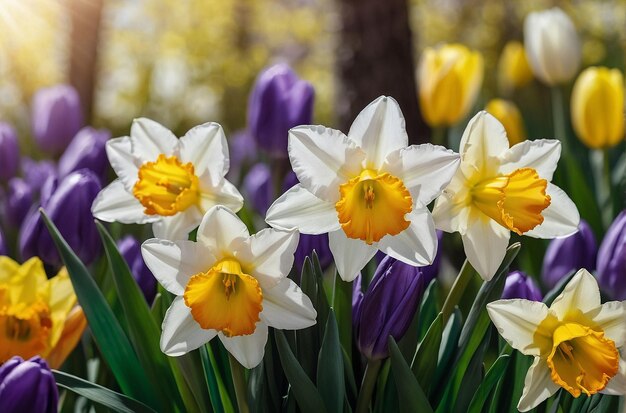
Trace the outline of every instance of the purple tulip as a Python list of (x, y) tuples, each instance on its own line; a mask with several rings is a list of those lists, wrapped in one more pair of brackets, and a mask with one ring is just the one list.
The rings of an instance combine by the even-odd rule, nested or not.
[(57, 154), (63, 151), (83, 125), (83, 114), (80, 99), (76, 90), (68, 85), (58, 85), (38, 90), (33, 98), (31, 119), (33, 132), (37, 145), (45, 152)]
[(0, 229), (0, 255), (4, 256), (8, 255), (8, 252), (4, 235)]
[(507, 277), (501, 299), (512, 299), (516, 298), (525, 299), (533, 301), (542, 301), (543, 297), (538, 285), (532, 278), (527, 276), (523, 271), (512, 271)]
[(295, 254), (294, 265), (297, 271), (301, 272), (304, 261), (307, 256), (311, 256), (313, 251), (315, 251), (318, 257), (322, 271), (326, 270), (333, 261), (332, 254), (330, 250), (329, 243), (328, 234), (313, 235), (305, 234), (300, 234), (300, 239)]
[(20, 153), (16, 131), (8, 123), (0, 123), (0, 180), (7, 180), (15, 176), (19, 168)]
[[(69, 245), (83, 262), (88, 265), (99, 256), (101, 249), (101, 244), (91, 211), (91, 205), (101, 188), (100, 180), (92, 171), (84, 169), (71, 173), (60, 181), (56, 189), (49, 198), (43, 201), (42, 207), (57, 227)], [(20, 249), (23, 260), (37, 255), (45, 262), (54, 266), (61, 266), (61, 261), (50, 235), (37, 210), (30, 212), (20, 231)]]
[(362, 289), (362, 276), (359, 272), (359, 275), (354, 279), (352, 289), (352, 323), (353, 331), (357, 331), (358, 326), (360, 318), (361, 310), (361, 306), (363, 299), (364, 295)]
[(24, 179), (34, 193), (39, 193), (40, 189), (49, 178), (57, 175), (57, 169), (54, 163), (48, 160), (36, 161), (24, 156), (22, 160), (22, 168)]
[(288, 130), (295, 126), (311, 123), (314, 97), (314, 90), (311, 84), (299, 78), (287, 64), (278, 64), (268, 68), (259, 74), (250, 97), (248, 108), (248, 126), (259, 147), (266, 151), (275, 158), (287, 158), (287, 152)]
[(119, 251), (126, 261), (130, 269), (134, 279), (135, 279), (148, 303), (152, 303), (156, 294), (157, 285), (156, 280), (146, 265), (141, 254), (141, 244), (133, 237), (129, 235), (117, 241), (117, 246)]
[(395, 340), (399, 340), (406, 332), (416, 312), (425, 288), (424, 278), (419, 268), (408, 265), (391, 257), (387, 257), (379, 264), (372, 281), (360, 304), (355, 322), (356, 327), (357, 344), (361, 353), (371, 360), (384, 358), (388, 356), (388, 336), (393, 336)]
[(25, 361), (20, 356), (15, 356), (3, 364), (0, 368), (0, 411), (4, 413), (57, 413), (58, 391), (54, 377), (46, 362), (38, 356)]
[(12, 228), (19, 228), (22, 224), (33, 202), (33, 196), (31, 188), (22, 178), (13, 178), (9, 180), (6, 201), (4, 206), (5, 218), (5, 226)]
[(273, 185), (271, 172), (269, 166), (263, 163), (257, 163), (249, 170), (244, 179), (243, 184), (243, 188), (254, 209), (260, 214), (264, 216), (273, 200)]
[(597, 274), (598, 282), (601, 288), (611, 299), (618, 300), (626, 300), (626, 210), (624, 210), (615, 219), (607, 231), (598, 251), (597, 264)]
[(558, 238), (551, 241), (545, 253), (542, 270), (542, 279), (545, 285), (549, 288), (553, 288), (564, 277), (568, 274), (581, 268), (585, 268), (592, 272), (595, 268), (595, 264), (597, 252), (597, 244), (593, 233), (589, 225), (585, 221), (581, 220), (579, 226), (579, 231), (574, 234), (564, 238)]
[(98, 130), (91, 127), (85, 127), (78, 132), (60, 158), (58, 165), (58, 172), (60, 177), (64, 177), (70, 173), (84, 168), (92, 170), (103, 182), (108, 165), (108, 161), (105, 149), (106, 141), (110, 138), (111, 134), (108, 130), (102, 129)]
[(243, 130), (234, 134), (229, 143), (230, 145), (230, 168), (227, 177), (231, 182), (238, 183), (245, 172), (251, 163), (255, 162), (258, 157), (258, 153), (255, 140), (247, 130)]

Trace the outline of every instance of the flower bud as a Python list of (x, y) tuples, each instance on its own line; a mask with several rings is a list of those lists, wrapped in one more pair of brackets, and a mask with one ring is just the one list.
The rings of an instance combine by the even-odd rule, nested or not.
[(52, 413), (57, 411), (58, 397), (58, 391), (54, 377), (46, 362), (38, 356), (25, 361), (20, 356), (15, 356), (3, 364), (0, 368), (0, 410), (4, 413)]
[(7, 194), (7, 198), (4, 206), (5, 208), (5, 226), (13, 228), (19, 228), (24, 220), (33, 202), (33, 195), (30, 187), (23, 179), (15, 177), (9, 180)]
[(78, 132), (60, 158), (58, 165), (58, 171), (60, 178), (64, 177), (70, 173), (85, 168), (91, 170), (103, 181), (108, 165), (108, 161), (105, 149), (106, 141), (110, 138), (111, 134), (108, 130), (102, 129), (98, 130), (90, 127), (85, 127)]
[(499, 121), (502, 123), (506, 131), (509, 142), (511, 146), (526, 140), (526, 133), (521, 114), (517, 107), (513, 102), (501, 99), (492, 99), (486, 106), (485, 110), (495, 117)]
[(126, 261), (130, 269), (134, 279), (135, 279), (148, 303), (152, 303), (156, 294), (156, 280), (146, 265), (141, 254), (141, 244), (133, 237), (129, 235), (117, 241), (117, 246), (119, 251)]
[(598, 251), (597, 266), (597, 275), (598, 283), (603, 291), (612, 299), (617, 300), (626, 300), (626, 209), (618, 215), (609, 228), (606, 233)]
[(578, 227), (578, 232), (563, 238), (556, 238), (551, 241), (546, 250), (543, 262), (542, 273), (542, 279), (545, 285), (550, 289), (556, 286), (561, 279), (572, 272), (584, 268), (590, 271), (595, 269), (597, 250), (597, 245), (595, 237), (590, 227), (586, 221), (581, 220)]
[(501, 299), (512, 299), (516, 298), (525, 299), (533, 301), (542, 301), (543, 297), (538, 285), (532, 278), (527, 276), (523, 271), (512, 271), (507, 277)]
[(15, 176), (18, 170), (20, 157), (19, 156), (19, 146), (16, 132), (9, 124), (0, 122), (0, 180), (7, 180)]
[(505, 46), (500, 57), (498, 64), (498, 84), (501, 91), (506, 94), (514, 90), (522, 87), (529, 83), (534, 78), (526, 56), (523, 44), (518, 41), (509, 41)]
[(266, 151), (272, 156), (278, 158), (287, 158), (288, 130), (295, 126), (311, 123), (313, 110), (314, 90), (311, 84), (299, 78), (287, 64), (277, 64), (266, 69), (257, 78), (248, 104), (248, 126), (251, 133), (260, 148)]
[(264, 216), (272, 202), (274, 192), (271, 172), (269, 166), (263, 163), (257, 163), (249, 170), (244, 179), (243, 184), (244, 192), (255, 210), (260, 214)]
[(433, 127), (453, 125), (465, 117), (475, 101), (483, 81), (483, 56), (478, 52), (472, 51), (462, 44), (447, 44), (435, 49), (431, 48), (425, 48), (420, 61), (418, 71), (419, 95), (422, 114), (426, 122)]
[(37, 145), (45, 152), (57, 154), (63, 151), (83, 125), (83, 116), (80, 99), (76, 90), (68, 85), (57, 85), (38, 90), (33, 99), (31, 119), (33, 133)]
[(388, 356), (388, 336), (393, 336), (395, 340), (400, 340), (406, 332), (415, 314), (425, 288), (423, 276), (419, 268), (408, 265), (391, 257), (385, 257), (378, 266), (372, 281), (360, 304), (356, 330), (357, 342), (360, 351), (369, 359), (381, 359)]
[(57, 169), (55, 165), (52, 161), (45, 160), (37, 162), (27, 157), (22, 159), (22, 168), (24, 179), (31, 189), (34, 194), (38, 194), (45, 182), (51, 177), (57, 177)]
[(524, 41), (527, 58), (534, 75), (549, 86), (568, 82), (574, 77), (580, 66), (581, 60), (581, 44), (573, 23), (569, 17), (558, 7), (543, 11), (530, 13), (526, 18), (524, 24)]
[(580, 140), (588, 147), (594, 149), (610, 148), (620, 143), (624, 137), (624, 83), (622, 73), (617, 69), (610, 69), (603, 67), (591, 67), (584, 70), (577, 79), (574, 85), (571, 98), (571, 116), (574, 129)]

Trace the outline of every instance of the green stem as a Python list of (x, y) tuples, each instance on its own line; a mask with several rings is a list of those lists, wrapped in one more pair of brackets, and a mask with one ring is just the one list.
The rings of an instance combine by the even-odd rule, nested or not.
[(601, 213), (603, 223), (606, 228), (610, 225), (613, 215), (612, 185), (610, 163), (608, 149), (599, 149), (591, 152), (591, 161), (594, 171), (594, 178), (596, 185), (596, 194), (598, 203)]
[(382, 364), (382, 360), (368, 360), (368, 361), (359, 393), (355, 413), (367, 413), (368, 411), (373, 392)]
[(247, 401), (247, 386), (243, 367), (229, 352), (229, 361), (236, 397), (239, 413), (249, 413), (249, 409)]
[(438, 127), (434, 127), (430, 130), (432, 131), (431, 136), (431, 141), (433, 144), (448, 147), (447, 136), (447, 128), (444, 126), (440, 126)]
[(474, 274), (474, 270), (468, 260), (465, 260), (460, 272), (447, 296), (442, 309), (443, 319), (443, 325), (445, 326), (449, 318), (452, 314), (455, 308), (459, 302)]
[(558, 86), (553, 86), (551, 89), (552, 112), (555, 138), (561, 141), (562, 145), (562, 151), (564, 155), (569, 156), (569, 148), (566, 127), (566, 119), (564, 102), (562, 89)]

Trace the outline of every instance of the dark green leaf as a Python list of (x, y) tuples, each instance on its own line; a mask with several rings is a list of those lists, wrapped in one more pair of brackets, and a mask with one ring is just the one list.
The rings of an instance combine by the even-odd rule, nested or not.
[(443, 315), (440, 313), (434, 320), (416, 351), (414, 355), (411, 368), (418, 382), (426, 394), (429, 393), (432, 380), (436, 371), (439, 352), (443, 331)]
[(438, 305), (439, 299), (438, 295), (439, 287), (437, 279), (431, 281), (424, 294), (419, 311), (418, 326), (419, 330), (418, 339), (422, 341), (429, 327), (440, 312)]
[(553, 289), (548, 292), (544, 297), (543, 301), (546, 305), (550, 306), (556, 297), (563, 291), (565, 287), (573, 277), (576, 274), (574, 270), (567, 275), (562, 278)]
[(487, 373), (483, 381), (481, 382), (479, 387), (472, 399), (468, 409), (468, 413), (479, 413), (485, 411), (484, 406), (490, 393), (500, 379), (503, 375), (510, 360), (510, 355), (502, 355), (496, 360)]
[(344, 371), (342, 349), (340, 344), (338, 327), (335, 318), (334, 312), (331, 310), (329, 314), (324, 336), (319, 355), (317, 371), (317, 386), (328, 411), (333, 412), (341, 411), (345, 394), (345, 388)]
[(400, 403), (404, 411), (417, 412), (433, 412), (432, 408), (424, 392), (417, 381), (414, 375), (400, 351), (394, 339), (390, 336), (388, 340), (391, 363), (391, 368), (394, 377)]
[(343, 281), (335, 271), (333, 302), (333, 308), (336, 314), (340, 341), (343, 348), (347, 353), (350, 358), (352, 355), (352, 293), (353, 283)]
[(217, 367), (217, 363), (211, 347), (208, 343), (199, 349), (203, 367), (205, 371), (206, 380), (212, 406), (215, 411), (219, 413), (232, 413), (235, 411), (222, 377)]

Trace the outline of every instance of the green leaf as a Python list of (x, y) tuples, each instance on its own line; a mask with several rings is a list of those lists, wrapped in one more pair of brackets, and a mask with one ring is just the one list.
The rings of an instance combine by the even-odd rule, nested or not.
[(221, 376), (217, 367), (217, 363), (210, 345), (207, 344), (199, 348), (202, 365), (204, 369), (212, 407), (218, 413), (234, 413), (234, 408)]
[(352, 355), (352, 293), (353, 283), (343, 281), (335, 271), (333, 294), (333, 304), (332, 306), (335, 312), (337, 320), (340, 341), (343, 348), (347, 353), (350, 358)]
[(394, 377), (400, 403), (404, 411), (418, 412), (422, 412), (426, 413), (433, 412), (432, 408), (424, 392), (417, 381), (414, 375), (400, 351), (394, 339), (390, 336), (388, 341), (391, 363), (391, 368)]
[[(184, 408), (180, 395), (176, 390), (176, 382), (167, 357), (160, 349), (159, 339), (161, 332), (150, 312), (149, 308), (143, 294), (134, 279), (126, 262), (119, 252), (114, 241), (100, 222), (96, 221), (96, 225), (105, 249), (111, 275), (113, 279), (119, 300), (122, 306), (131, 340), (142, 366), (155, 388), (163, 406), (170, 406), (166, 410), (174, 409), (180, 411), (189, 410)], [(189, 401), (187, 406), (194, 406)]]
[(450, 318), (443, 331), (440, 347), (436, 373), (434, 381), (434, 386), (431, 385), (431, 392), (435, 389), (442, 386), (440, 383), (445, 383), (444, 380), (450, 376), (451, 366), (452, 360), (458, 345), (458, 341), (462, 327), (462, 315), (459, 309), (455, 307), (455, 310)]
[(344, 371), (342, 349), (340, 344), (338, 328), (334, 313), (331, 309), (329, 314), (324, 336), (319, 355), (317, 371), (317, 384), (320, 394), (326, 405), (327, 411), (332, 412), (339, 412), (342, 408), (345, 395), (345, 388)]
[(323, 334), (320, 330), (324, 329), (322, 324), (327, 322), (320, 317), (320, 308), (324, 305), (319, 302), (318, 289), (321, 288), (318, 283), (313, 264), (310, 258), (306, 257), (304, 261), (301, 276), (301, 286), (303, 293), (309, 297), (318, 315), (317, 323), (310, 327), (296, 331), (298, 360), (299, 360), (304, 370), (311, 379), (315, 379), (316, 375), (317, 358), (319, 351)]
[(438, 307), (439, 297), (439, 287), (437, 279), (433, 279), (425, 291), (419, 311), (419, 315), (418, 328), (419, 328), (418, 339), (421, 341), (424, 337), (432, 323), (440, 312)]
[(567, 275), (562, 278), (553, 289), (548, 292), (544, 297), (543, 301), (546, 305), (550, 306), (556, 297), (563, 291), (565, 287), (573, 277), (577, 271), (572, 271)]
[(56, 370), (52, 370), (55, 379), (58, 386), (69, 390), (92, 401), (100, 404), (117, 412), (124, 413), (155, 413), (155, 410), (136, 400), (91, 382), (64, 372)]
[(443, 315), (440, 313), (430, 326), (424, 338), (417, 348), (413, 358), (411, 368), (415, 377), (425, 393), (428, 394), (432, 383), (432, 379), (436, 371), (439, 351), (443, 332)]
[(483, 362), (486, 350), (489, 344), (489, 340), (491, 335), (491, 330), (488, 330), (476, 351), (474, 352), (463, 377), (463, 385), (459, 388), (457, 393), (454, 411), (457, 413), (466, 413), (470, 403), (475, 393), (478, 389), (480, 384), (483, 380), (484, 372)]
[(479, 413), (484, 411), (484, 406), (490, 393), (501, 378), (506, 370), (507, 367), (510, 360), (510, 356), (505, 354), (499, 357), (490, 368), (471, 401), (468, 409), (468, 413)]
[(313, 383), (305, 372), (293, 353), (282, 330), (275, 330), (275, 339), (282, 367), (291, 386), (291, 389), (301, 411), (305, 413), (321, 413), (326, 412), (326, 408), (320, 394)]
[(156, 409), (160, 408), (155, 392), (148, 384), (149, 382), (144, 370), (138, 367), (140, 363), (126, 335), (101, 292), (85, 266), (71, 249), (44, 211), (40, 209), (42, 217), (68, 271), (75, 292), (79, 302), (82, 307), (92, 333), (103, 357), (107, 362), (123, 393), (141, 401)]
[(585, 219), (593, 229), (598, 238), (603, 232), (603, 225), (600, 211), (595, 201), (595, 197), (593, 192), (589, 186), (585, 177), (582, 172), (578, 162), (573, 157), (565, 156), (564, 158), (567, 183), (567, 193), (578, 208), (581, 218)]

